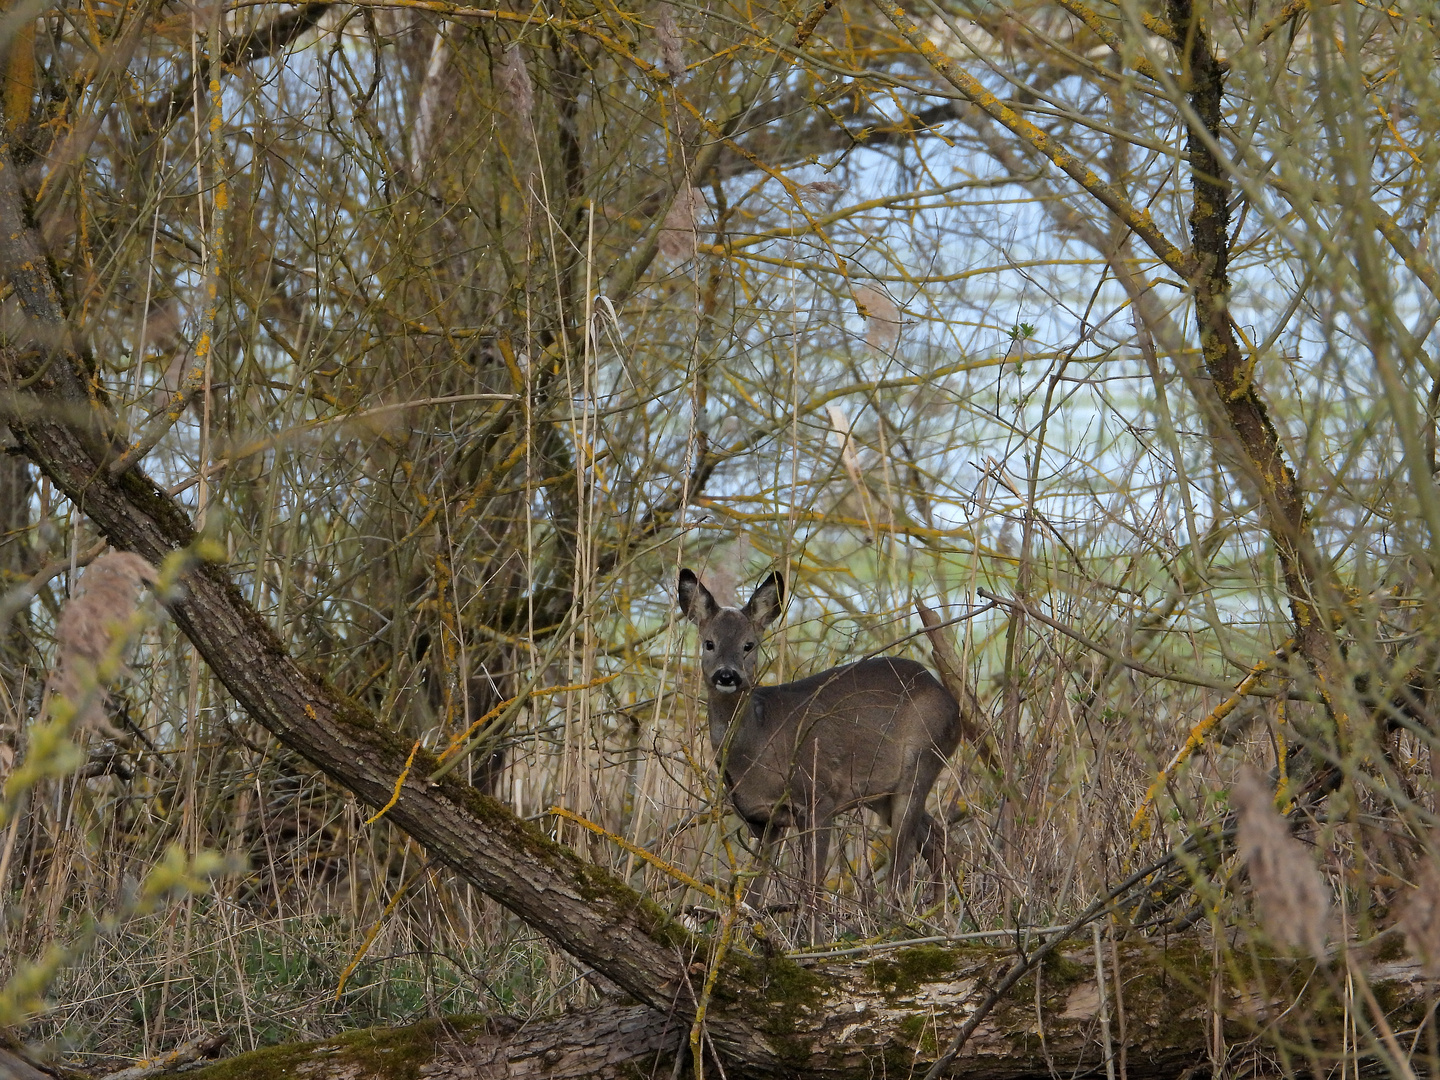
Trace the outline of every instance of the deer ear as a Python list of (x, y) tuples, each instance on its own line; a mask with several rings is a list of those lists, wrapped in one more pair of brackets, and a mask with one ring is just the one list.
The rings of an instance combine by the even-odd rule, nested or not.
[(698, 626), (712, 618), (721, 609), (710, 592), (692, 571), (687, 568), (680, 571), (678, 582), (678, 602), (681, 610), (687, 618)]
[(742, 611), (756, 627), (763, 628), (778, 618), (783, 608), (784, 592), (783, 579), (778, 572), (772, 571), (760, 584)]

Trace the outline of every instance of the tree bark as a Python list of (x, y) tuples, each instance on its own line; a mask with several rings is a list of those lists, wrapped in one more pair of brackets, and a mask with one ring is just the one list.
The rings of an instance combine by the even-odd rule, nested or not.
[[(688, 1021), (641, 1005), (608, 1005), (524, 1024), (512, 1019), (453, 1018), (398, 1028), (360, 1031), (322, 1042), (271, 1048), (229, 1059), (196, 1074), (197, 1080), (216, 1080), (247, 1075), (304, 1076), (309, 1080), (381, 1080), (418, 1074), (430, 1080), (530, 1080), (574, 1080), (671, 1075), (677, 1053), (688, 1056)], [(1263, 1062), (1269, 1046), (1254, 1044), (1261, 1031), (1305, 1049), (1314, 1065), (1327, 1068), (1345, 1052), (1343, 1022), (1325, 1025), (1323, 1002), (1313, 992), (1305, 1003), (1317, 1008), (1287, 1010), (1300, 986), (1325, 987), (1312, 965), (1273, 961), (1263, 972), (1269, 994), (1228, 986), (1216, 999), (1211, 982), (1211, 949), (1192, 938), (1168, 949), (1141, 940), (1120, 946), (1120, 980), (1106, 956), (1106, 1006), (1111, 1032), (1111, 1056), (1117, 1063), (1123, 1050), (1127, 1080), (1168, 1080), (1197, 1065), (1209, 1069), (1217, 1047), (1213, 1008), (1218, 1001), (1223, 1019), (1220, 1071), (1278, 1075)], [(1003, 970), (1010, 957), (1003, 949), (942, 949), (931, 946), (876, 954), (844, 963), (817, 965), (831, 981), (824, 1003), (807, 1024), (808, 1048), (790, 1062), (790, 1076), (828, 1078), (919, 1075), (924, 1072), (983, 984), (976, 974)], [(1039, 1080), (1104, 1072), (1101, 996), (1089, 948), (1058, 956), (1044, 968), (1037, 990), (1033, 976), (982, 1023), (949, 1070), (970, 1080)], [(1371, 964), (1365, 975), (1375, 995), (1387, 1002), (1393, 1027), (1411, 1027), (1425, 1015), (1430, 986), (1415, 963)], [(1382, 1061), (1379, 1039), (1360, 1047), (1360, 1061)], [(1121, 985), (1126, 1022), (1122, 1041), (1115, 991)], [(1349, 1003), (1354, 1015), (1370, 1018), (1358, 999)]]
[(1324, 579), (1315, 550), (1304, 493), (1257, 386), (1256, 369), (1259, 357), (1243, 357), (1229, 311), (1230, 207), (1232, 183), (1215, 150), (1221, 142), (1225, 69), (1213, 50), (1209, 33), (1190, 0), (1168, 0), (1168, 16), (1179, 40), (1185, 42), (1178, 79), (1198, 124), (1187, 118), (1187, 154), (1193, 194), (1190, 217), (1193, 273), (1190, 277), (1203, 360), (1219, 398), (1230, 435), (1241, 449), (1251, 479), (1265, 506), (1267, 526), (1282, 569), (1299, 651), (1317, 682), (1326, 704), (1339, 722), (1344, 716), (1333, 695), (1342, 678), (1331, 670), (1333, 635), (1322, 610)]

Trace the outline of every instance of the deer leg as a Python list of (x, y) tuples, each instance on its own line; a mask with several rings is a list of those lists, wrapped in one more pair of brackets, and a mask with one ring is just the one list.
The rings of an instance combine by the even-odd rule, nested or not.
[[(896, 861), (892, 869), (892, 890), (895, 897), (908, 885), (916, 853), (923, 857), (931, 872), (932, 883), (927, 893), (927, 904), (937, 904), (943, 898), (949, 867), (944, 826), (920, 806), (917, 814), (894, 831)], [(906, 860), (902, 865), (901, 858)]]
[(932, 872), (933, 882), (928, 901), (932, 905), (938, 903), (943, 899), (949, 866), (946, 830), (939, 820), (926, 813), (922, 825), (922, 834), (919, 850)]
[(746, 820), (757, 842), (759, 870), (744, 889), (743, 902), (758, 912), (763, 910), (774, 866), (778, 842), (784, 831), (783, 825), (778, 825), (772, 821), (757, 822)]
[(936, 756), (928, 755), (917, 762), (908, 784), (892, 798), (892, 820), (893, 848), (890, 882), (892, 896), (897, 897), (909, 882), (911, 865), (917, 853), (923, 853), (932, 867), (937, 828), (933, 818), (925, 811), (925, 800), (944, 762)]
[(917, 800), (912, 800), (904, 807), (904, 811), (892, 825), (892, 855), (889, 879), (889, 886), (892, 897), (897, 898), (909, 883), (911, 866), (918, 848), (922, 846), (921, 832), (925, 827), (926, 814), (922, 805), (916, 806)]
[(803, 843), (804, 893), (803, 906), (808, 915), (809, 937), (811, 943), (819, 941), (821, 900), (825, 881), (829, 847), (833, 830), (833, 806), (818, 810), (808, 828), (801, 834)]
[(924, 810), (924, 796), (929, 795), (930, 785), (923, 776), (914, 776), (906, 791), (897, 792), (891, 805), (890, 831), (893, 836), (890, 860), (890, 894), (898, 901), (901, 893), (910, 881), (910, 868), (917, 851), (923, 851), (930, 839), (930, 826), (932, 819)]

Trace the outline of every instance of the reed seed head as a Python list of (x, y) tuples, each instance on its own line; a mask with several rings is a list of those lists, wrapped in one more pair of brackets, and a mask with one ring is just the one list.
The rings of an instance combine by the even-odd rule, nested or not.
[(50, 691), (78, 705), (88, 696), (76, 722), (84, 727), (102, 726), (106, 697), (103, 688), (87, 696), (84, 675), (93, 679), (116, 643), (118, 635), (128, 634), (127, 625), (137, 609), (141, 585), (155, 583), (157, 575), (154, 567), (140, 556), (130, 552), (112, 551), (101, 555), (84, 570), (70, 600), (64, 606), (57, 625), (57, 661), (50, 677)]
[(669, 4), (662, 4), (656, 21), (655, 30), (665, 68), (671, 78), (678, 81), (683, 78), (685, 71), (683, 44), (676, 22), (673, 9)]
[(825, 195), (841, 193), (844, 189), (844, 185), (836, 181), (825, 180), (798, 184), (795, 191), (802, 201), (820, 201)]
[(518, 43), (505, 49), (503, 62), (497, 72), (497, 82), (500, 93), (510, 115), (523, 126), (528, 126), (532, 120), (534, 103), (533, 86)]
[(697, 230), (700, 211), (704, 208), (704, 196), (697, 188), (687, 185), (679, 190), (664, 220), (658, 241), (660, 250), (666, 257), (683, 260), (695, 256), (697, 249)]
[(1433, 855), (1426, 855), (1418, 869), (1415, 888), (1404, 899), (1398, 923), (1406, 936), (1412, 953), (1420, 960), (1427, 974), (1433, 977), (1440, 977), (1440, 869)]
[(1304, 844), (1294, 837), (1286, 820), (1275, 810), (1268, 786), (1253, 771), (1246, 769), (1231, 789), (1231, 803), (1239, 813), (1237, 847), (1249, 875), (1262, 928), (1274, 941), (1293, 949), (1301, 949), (1319, 960), (1325, 956), (1330, 930), (1330, 890)]
[(870, 286), (859, 286), (853, 290), (852, 295), (859, 312), (867, 321), (867, 344), (872, 348), (887, 352), (898, 342), (901, 324), (899, 309), (885, 293)]

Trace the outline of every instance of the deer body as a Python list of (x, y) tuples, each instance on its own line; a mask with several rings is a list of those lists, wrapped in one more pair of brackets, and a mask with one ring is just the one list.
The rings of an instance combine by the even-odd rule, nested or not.
[(721, 764), (726, 789), (736, 810), (766, 847), (791, 827), (805, 836), (804, 860), (812, 887), (822, 881), (835, 814), (861, 805), (873, 811), (893, 830), (890, 888), (897, 889), (918, 852), (938, 868), (938, 827), (925, 808), (925, 800), (960, 736), (959, 708), (953, 697), (922, 664), (898, 657), (880, 657), (834, 668), (793, 682), (765, 687), (755, 685), (759, 632), (780, 613), (783, 590), (779, 576), (771, 573), (744, 608), (722, 608), (693, 573), (685, 569), (680, 576), (680, 606), (700, 630), (711, 739)]

